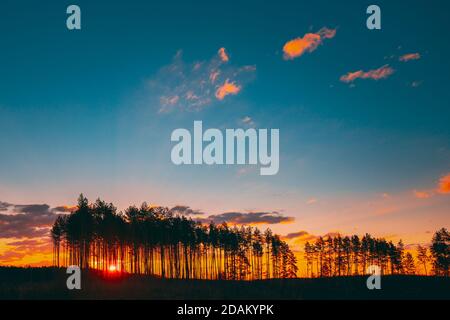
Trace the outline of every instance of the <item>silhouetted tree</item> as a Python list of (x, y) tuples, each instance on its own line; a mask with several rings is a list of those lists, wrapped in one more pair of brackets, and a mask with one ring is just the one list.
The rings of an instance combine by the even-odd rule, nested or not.
[(304, 251), (304, 257), (306, 261), (306, 269), (307, 267), (306, 274), (307, 276), (314, 277), (313, 266), (314, 268), (314, 246), (310, 245), (311, 244), (307, 241), (305, 244)]
[(428, 276), (427, 269), (427, 265), (430, 260), (430, 258), (428, 254), (428, 250), (427, 248), (420, 245), (418, 245), (417, 250), (417, 258), (418, 262), (422, 265), (426, 276), (427, 274)]
[(53, 262), (58, 268), (60, 265), (60, 251), (61, 243), (63, 239), (64, 226), (65, 222), (63, 216), (58, 216), (51, 230), (51, 235), (53, 243), (53, 251), (54, 249), (53, 256)]
[(434, 234), (431, 245), (430, 249), (433, 259), (433, 270), (436, 275), (447, 276), (449, 275), (450, 253), (450, 235), (446, 228), (442, 228)]
[(414, 260), (412, 255), (409, 251), (408, 253), (406, 253), (404, 261), (404, 273), (408, 275), (414, 275), (416, 271)]
[(360, 258), (361, 254), (361, 243), (359, 238), (357, 235), (353, 235), (351, 238), (351, 249), (353, 257), (352, 261), (354, 268), (354, 273), (355, 275), (359, 275)]

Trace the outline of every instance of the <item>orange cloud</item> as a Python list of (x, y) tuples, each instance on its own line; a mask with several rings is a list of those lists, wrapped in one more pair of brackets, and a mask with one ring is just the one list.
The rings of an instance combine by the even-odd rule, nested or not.
[(224, 62), (228, 62), (229, 60), (229, 58), (225, 50), (225, 48), (221, 47), (223, 48), (220, 48), (218, 52), (220, 59)]
[(426, 191), (420, 191), (414, 190), (414, 196), (419, 199), (427, 199), (431, 197), (433, 195)]
[(413, 190), (413, 193), (416, 198), (421, 199), (427, 199), (433, 197), (437, 195), (437, 193), (444, 194), (450, 194), (450, 173), (448, 173), (440, 178), (437, 185), (436, 189), (418, 191), (420, 190)]
[(330, 39), (334, 37), (336, 33), (335, 29), (322, 28), (316, 33), (308, 33), (303, 36), (289, 41), (284, 45), (283, 49), (284, 55), (284, 59), (289, 60), (299, 57), (306, 52), (313, 52), (322, 43), (324, 39)]
[(441, 177), (439, 181), (438, 192), (444, 194), (449, 194), (450, 192), (450, 173), (446, 175), (442, 177)]
[(413, 60), (417, 60), (421, 58), (421, 55), (418, 53), (410, 53), (408, 54), (402, 55), (399, 59), (399, 61), (403, 62), (407, 62)]
[(377, 69), (371, 70), (370, 70), (366, 72), (362, 70), (347, 73), (346, 75), (341, 76), (340, 80), (343, 82), (349, 83), (354, 81), (359, 78), (362, 79), (369, 79), (378, 80), (383, 79), (388, 77), (394, 73), (394, 69), (392, 69), (389, 65), (385, 65)]
[(224, 83), (224, 84), (220, 86), (217, 90), (215, 95), (218, 100), (222, 100), (228, 95), (235, 95), (240, 92), (241, 88), (241, 87), (237, 85), (233, 82), (229, 82), (228, 78)]

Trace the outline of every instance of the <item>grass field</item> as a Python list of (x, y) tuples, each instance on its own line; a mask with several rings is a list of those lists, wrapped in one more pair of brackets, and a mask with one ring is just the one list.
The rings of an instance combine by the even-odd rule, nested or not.
[(81, 290), (67, 290), (66, 283), (67, 276), (64, 269), (48, 268), (22, 268), (0, 267), (0, 299), (141, 299), (244, 299), (382, 299), (450, 299), (450, 279), (439, 277), (405, 276), (382, 276), (382, 290), (368, 290), (366, 286), (366, 277), (349, 277), (310, 279), (285, 279), (254, 281), (219, 281), (197, 280), (181, 280), (161, 279), (148, 276), (128, 275), (108, 275), (92, 272), (83, 272), (81, 282), (82, 286)]

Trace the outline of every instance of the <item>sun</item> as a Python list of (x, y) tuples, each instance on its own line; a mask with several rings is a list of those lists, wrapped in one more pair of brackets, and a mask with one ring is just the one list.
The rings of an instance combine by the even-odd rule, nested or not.
[(109, 272), (116, 272), (118, 270), (116, 265), (110, 265), (108, 269)]

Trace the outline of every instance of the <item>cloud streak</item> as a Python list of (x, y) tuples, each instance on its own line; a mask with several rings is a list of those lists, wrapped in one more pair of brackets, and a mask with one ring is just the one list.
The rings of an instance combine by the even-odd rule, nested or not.
[(190, 206), (181, 205), (177, 205), (169, 210), (170, 212), (171, 213), (177, 215), (183, 215), (187, 216), (192, 215), (201, 215), (205, 213), (199, 210), (195, 210), (189, 207)]
[(350, 72), (340, 77), (341, 82), (349, 83), (353, 82), (358, 79), (368, 79), (377, 80), (384, 79), (388, 77), (394, 73), (394, 69), (392, 68), (388, 65), (385, 65), (381, 67), (380, 68), (367, 71), (359, 70), (354, 72)]
[(312, 234), (304, 230), (301, 230), (301, 231), (290, 233), (286, 235), (282, 236), (282, 239), (286, 240), (298, 247), (301, 252), (303, 249), (303, 247), (306, 242), (313, 242), (321, 237), (325, 239), (338, 236), (341, 233), (337, 232), (329, 232), (324, 235), (321, 236)]
[(255, 122), (251, 117), (247, 116), (246, 116), (241, 119), (240, 118), (240, 122), (244, 125), (248, 127), (253, 127), (255, 126)]
[(278, 212), (274, 211), (272, 212), (228, 212), (216, 215), (210, 215), (209, 217), (196, 220), (202, 223), (208, 223), (213, 222), (217, 224), (220, 224), (224, 222), (231, 224), (242, 225), (270, 224), (290, 223), (294, 221), (294, 218), (292, 217), (285, 216)]
[[(290, 233), (283, 237), (283, 238), (291, 240), (289, 239), (292, 239), (299, 238), (307, 236), (313, 236), (306, 231), (300, 231), (298, 232)], [(315, 238), (314, 235), (313, 238)]]
[(405, 54), (399, 57), (399, 61), (403, 62), (407, 62), (413, 60), (417, 60), (421, 58), (421, 55), (418, 53), (408, 53), (410, 54)]
[(426, 191), (422, 191), (414, 190), (413, 193), (415, 197), (415, 198), (420, 199), (427, 199), (431, 197), (432, 195), (432, 193)]

